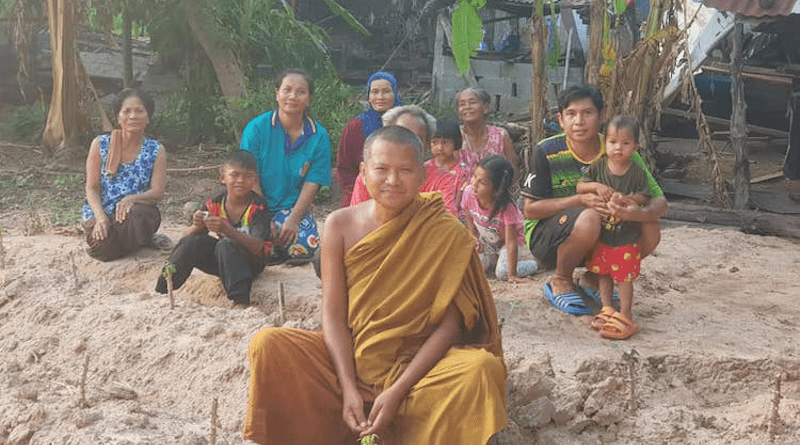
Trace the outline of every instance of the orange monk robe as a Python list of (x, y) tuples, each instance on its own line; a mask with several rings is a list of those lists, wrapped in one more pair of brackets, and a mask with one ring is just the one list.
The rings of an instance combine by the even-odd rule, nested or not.
[[(348, 313), (352, 334), (356, 373), (365, 400), (372, 400), (397, 379), (426, 339), (441, 322), (448, 306), (453, 303), (463, 316), (463, 345), (454, 347), (413, 387), (401, 406), (390, 432), (383, 437), (384, 445), (416, 445), (483, 444), (507, 424), (504, 398), (506, 371), (503, 361), (494, 303), (471, 237), (455, 217), (446, 212), (439, 193), (419, 195), (399, 216), (366, 236), (348, 251), (345, 257), (349, 305)], [(259, 443), (273, 445), (352, 444), (355, 438), (342, 421), (341, 388), (321, 333), (279, 328), (267, 328), (254, 335), (250, 344), (251, 385), (244, 437)]]

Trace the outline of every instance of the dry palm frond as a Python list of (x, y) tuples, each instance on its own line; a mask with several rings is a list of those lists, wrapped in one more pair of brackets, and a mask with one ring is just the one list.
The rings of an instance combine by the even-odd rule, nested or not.
[[(661, 108), (660, 99), (676, 59), (675, 47), (682, 34), (674, 22), (673, 16), (682, 5), (676, 0), (661, 0), (653, 3), (647, 25), (647, 33), (626, 56), (621, 57), (617, 50), (613, 70), (609, 76), (601, 78), (601, 85), (610, 115), (617, 114), (628, 114), (638, 118), (643, 128), (642, 155), (650, 166), (654, 167), (652, 132), (659, 117)], [(617, 49), (618, 36), (612, 31), (611, 44)]]
[[(701, 151), (705, 153), (708, 159), (709, 171), (713, 184), (713, 201), (728, 208), (732, 207), (727, 192), (718, 156), (717, 147), (712, 138), (712, 132), (705, 116), (702, 110), (702, 100), (696, 86), (690, 66), (690, 63), (685, 63), (681, 74), (681, 79), (682, 85), (681, 94), (682, 100), (686, 103), (690, 104), (689, 112), (694, 112), (696, 115), (696, 128), (699, 140), (698, 144)], [(684, 46), (683, 50), (687, 56), (690, 54), (688, 39), (684, 38)]]

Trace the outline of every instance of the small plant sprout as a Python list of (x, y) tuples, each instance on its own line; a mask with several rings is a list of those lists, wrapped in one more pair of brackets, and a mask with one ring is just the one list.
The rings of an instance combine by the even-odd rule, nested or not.
[(162, 271), (162, 275), (166, 281), (168, 294), (170, 301), (170, 309), (174, 309), (175, 305), (174, 303), (173, 286), (173, 275), (176, 271), (176, 268), (174, 264), (168, 262), (163, 266)]
[(376, 434), (372, 434), (370, 435), (364, 436), (359, 439), (359, 444), (362, 445), (379, 445), (380, 443), (380, 437)]
[(279, 283), (278, 301), (278, 305), (279, 315), (281, 326), (286, 322), (284, 310), (285, 304), (285, 299), (284, 284), (281, 280)]

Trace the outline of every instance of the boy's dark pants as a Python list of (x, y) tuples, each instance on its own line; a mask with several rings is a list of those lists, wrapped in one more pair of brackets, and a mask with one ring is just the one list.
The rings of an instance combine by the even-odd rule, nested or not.
[[(264, 260), (252, 254), (234, 240), (224, 237), (217, 239), (206, 234), (196, 234), (181, 239), (170, 255), (169, 262), (175, 266), (176, 270), (173, 276), (173, 286), (175, 290), (183, 285), (195, 267), (209, 274), (220, 276), (228, 298), (238, 303), (249, 304), (252, 280), (263, 270), (265, 264)], [(162, 293), (167, 293), (166, 279), (162, 276), (158, 280), (156, 291)]]

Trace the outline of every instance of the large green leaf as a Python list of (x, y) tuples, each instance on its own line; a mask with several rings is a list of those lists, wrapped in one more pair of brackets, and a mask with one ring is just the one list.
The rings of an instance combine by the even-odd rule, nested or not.
[(335, 14), (339, 16), (353, 29), (367, 37), (371, 37), (371, 33), (346, 9), (333, 0), (323, 0), (331, 11)]
[(614, 12), (616, 16), (619, 16), (625, 13), (627, 9), (628, 4), (628, 0), (613, 0)]
[(460, 75), (466, 74), (470, 67), (470, 58), (477, 54), (476, 50), (482, 39), (482, 21), (477, 11), (485, 5), (486, 0), (459, 0), (459, 4), (454, 11), (452, 17), (452, 50)]

